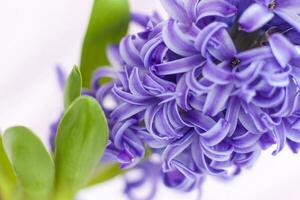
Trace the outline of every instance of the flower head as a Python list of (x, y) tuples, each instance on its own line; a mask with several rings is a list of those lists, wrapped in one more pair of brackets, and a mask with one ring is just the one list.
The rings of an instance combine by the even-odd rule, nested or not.
[[(164, 20), (156, 14), (152, 16), (134, 15), (132, 19), (142, 26), (142, 31), (132, 35), (125, 36), (119, 44), (108, 49), (108, 56), (115, 68), (100, 68), (94, 73), (93, 88), (88, 93), (96, 98), (104, 108), (110, 127), (110, 142), (106, 151), (106, 158), (121, 163), (123, 167), (140, 166), (148, 147), (161, 158), (161, 172), (165, 185), (184, 191), (189, 191), (200, 186), (207, 175), (222, 178), (229, 178), (240, 173), (241, 169), (252, 165), (262, 151), (275, 144), (274, 156), (280, 152), (287, 143), (295, 153), (300, 146), (300, 96), (299, 92), (300, 74), (300, 61), (299, 46), (300, 42), (299, 23), (299, 12), (300, 2), (296, 1), (208, 0), (161, 0), (163, 6), (169, 15), (168, 19)], [(98, 80), (108, 76), (112, 81), (101, 85)], [(108, 98), (115, 103), (114, 107), (107, 106), (105, 102)]]

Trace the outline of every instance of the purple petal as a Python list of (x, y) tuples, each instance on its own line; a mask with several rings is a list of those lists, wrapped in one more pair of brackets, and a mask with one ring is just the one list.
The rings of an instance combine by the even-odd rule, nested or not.
[(178, 82), (177, 85), (176, 91), (178, 94), (178, 99), (177, 97), (176, 101), (180, 108), (181, 108), (186, 111), (191, 109), (191, 108), (188, 102), (189, 92), (189, 90), (186, 84), (185, 77), (186, 76), (182, 76)]
[(276, 3), (279, 5), (276, 7), (280, 8), (289, 9), (287, 10), (291, 11), (295, 12), (300, 13), (299, 2), (294, 0), (276, 0)]
[[(300, 20), (299, 11), (298, 13), (292, 10), (293, 9), (283, 8), (279, 8), (274, 10), (274, 12), (284, 20), (292, 26), (300, 33)], [(297, 4), (297, 7), (299, 7), (299, 4)]]
[(289, 147), (290, 147), (294, 154), (295, 152), (297, 154), (299, 151), (300, 147), (300, 143), (294, 142), (288, 139), (287, 138), (287, 143)]
[(231, 84), (227, 84), (229, 85), (216, 85), (207, 95), (206, 101), (204, 106), (203, 111), (206, 114), (210, 114), (208, 115), (214, 116), (216, 115), (223, 110), (227, 102), (231, 92), (233, 88), (233, 85)]
[(287, 39), (282, 35), (280, 34), (274, 34), (269, 37), (269, 43), (271, 47), (273, 53), (276, 59), (283, 68), (287, 66), (291, 59), (297, 56), (300, 56), (300, 55), (297, 51), (296, 47)]
[(140, 57), (138, 49), (135, 46), (133, 40), (133, 36), (128, 36), (123, 38), (120, 44), (120, 54), (122, 58), (128, 65), (137, 67), (142, 66), (143, 66), (143, 63)]
[(261, 152), (259, 148), (257, 148), (256, 151), (250, 152), (252, 153), (242, 154), (235, 154), (235, 158), (234, 156), (233, 161), (237, 166), (244, 166), (248, 167), (252, 165), (257, 159), (259, 157), (260, 153)]
[(205, 131), (209, 130), (211, 128), (215, 125), (216, 122), (210, 117), (206, 115), (205, 115), (201, 112), (193, 111), (189, 111), (184, 114), (186, 115), (183, 115), (183, 118), (187, 124), (188, 122), (192, 127), (194, 126), (200, 128)]
[(226, 29), (222, 29), (215, 33), (214, 35), (211, 42), (210, 42), (208, 47), (211, 55), (220, 61), (221, 61), (233, 58), (237, 53), (237, 51), (230, 35)]
[(180, 59), (164, 63), (152, 66), (152, 69), (156, 74), (161, 75), (168, 75), (182, 73), (187, 72), (191, 70), (195, 67), (196, 67), (200, 66), (203, 62), (203, 58), (199, 55), (195, 55), (193, 56), (187, 57)]
[(256, 126), (256, 125), (252, 119), (252, 117), (247, 113), (246, 113), (244, 109), (241, 109), (239, 117), (239, 120), (242, 126), (248, 131), (252, 133), (260, 133), (260, 132)]
[(156, 140), (161, 141), (168, 141), (168, 137), (164, 135), (165, 136), (158, 135), (154, 126), (155, 124), (156, 117), (158, 113), (162, 108), (162, 106), (149, 106), (146, 110), (144, 116), (145, 125), (147, 129), (148, 130), (150, 135)]
[(212, 175), (216, 175), (218, 176), (223, 175), (226, 173), (225, 170), (221, 169), (214, 168), (210, 166), (211, 160), (205, 156), (201, 147), (201, 145), (200, 138), (198, 139), (193, 140), (192, 144), (192, 148), (191, 153), (192, 153), (192, 157), (196, 165), (199, 169), (203, 170)]
[(114, 135), (114, 141), (113, 141), (115, 146), (118, 148), (122, 149), (123, 147), (122, 138), (125, 133), (126, 129), (127, 129), (135, 123), (136, 123), (136, 121), (132, 119), (128, 120), (121, 124), (121, 123), (116, 124), (111, 131), (111, 134)]
[(256, 150), (260, 148), (259, 144), (258, 146), (258, 141), (257, 143), (251, 146), (242, 147), (236, 146), (234, 146), (234, 152), (240, 154), (247, 154), (251, 153)]
[(134, 68), (132, 71), (128, 81), (129, 87), (130, 90), (133, 95), (142, 96), (146, 96), (146, 97), (150, 95), (148, 91), (143, 87), (143, 84), (140, 78), (138, 68)]
[(169, 118), (170, 122), (174, 128), (179, 129), (185, 126), (187, 126), (187, 125), (182, 118), (182, 117), (179, 112), (179, 109), (175, 102), (171, 102), (167, 105), (168, 111), (167, 111), (169, 114)]
[(102, 67), (98, 69), (94, 72), (92, 80), (92, 86), (93, 90), (97, 90), (99, 86), (99, 80), (101, 80), (103, 78), (110, 78), (115, 79), (117, 76), (117, 72), (113, 69), (109, 67)]
[(114, 87), (113, 91), (116, 96), (121, 100), (127, 102), (127, 103), (139, 106), (145, 105), (145, 106), (149, 104), (149, 103), (153, 103), (156, 101), (153, 98), (149, 97), (139, 96), (123, 91), (119, 88), (118, 87)]
[(286, 129), (284, 125), (284, 123), (282, 123), (282, 124), (276, 127), (275, 128), (273, 132), (277, 145), (277, 147), (275, 151), (274, 150), (273, 155), (275, 155), (279, 153), (284, 147), (286, 140)]
[(280, 89), (276, 89), (276, 93), (275, 91), (272, 96), (264, 96), (258, 95), (253, 98), (253, 104), (255, 104), (257, 106), (264, 108), (273, 108), (280, 105), (283, 101), (285, 97), (285, 93), (284, 90)]
[(137, 13), (132, 13), (131, 16), (131, 20), (142, 26), (146, 27), (149, 21), (149, 17), (146, 15), (141, 14)]
[(286, 137), (292, 141), (295, 142), (300, 143), (300, 130), (294, 129), (290, 127), (286, 127), (287, 131), (286, 132)]
[(167, 116), (166, 118), (166, 114), (164, 111), (164, 107), (165, 107), (164, 105), (162, 110), (161, 108), (157, 113), (154, 119), (154, 130), (156, 131), (155, 134), (160, 136), (164, 136), (168, 138), (169, 139), (177, 137), (176, 138), (180, 137), (177, 134), (176, 136), (176, 132), (172, 127), (169, 122)]
[[(223, 67), (223, 63), (222, 63), (219, 65), (215, 65), (212, 61), (208, 60), (206, 64), (204, 65), (203, 70), (202, 72), (204, 77), (214, 83), (224, 85), (229, 83), (233, 81), (234, 80), (234, 76), (233, 75), (229, 70), (222, 68)], [(226, 63), (225, 64), (226, 66)]]
[[(234, 69), (235, 75), (235, 83), (240, 87), (249, 83), (250, 83), (256, 79), (261, 72), (262, 68), (263, 70), (264, 63), (262, 62), (253, 62), (246, 68), (242, 70), (241, 70), (237, 68)], [(240, 71), (237, 71), (238, 70)]]
[(190, 21), (186, 11), (184, 7), (183, 1), (177, 0), (161, 0), (161, 3), (164, 8), (171, 17), (175, 20), (177, 20), (185, 24), (189, 23), (189, 21)]
[(185, 1), (185, 5), (187, 14), (192, 21), (195, 21), (196, 19), (197, 5), (199, 2), (199, 0), (188, 0), (190, 1)]
[[(259, 132), (255, 132), (249, 131), (255, 134), (264, 133), (267, 129), (264, 122), (263, 122), (262, 118), (266, 113), (259, 107), (255, 106), (252, 104), (247, 104), (243, 102), (242, 103), (242, 107), (244, 108), (243, 110), (249, 115), (258, 131)], [(248, 123), (250, 122), (245, 122)]]
[(226, 17), (230, 17), (236, 14), (237, 10), (237, 9), (235, 6), (224, 0), (203, 0), (205, 1), (200, 1), (197, 7), (197, 20), (195, 21), (198, 21), (206, 17), (211, 16)]
[(186, 83), (188, 87), (191, 91), (193, 91), (199, 95), (210, 90), (210, 89), (214, 87), (213, 83), (210, 81), (204, 78), (201, 78), (199, 81), (198, 78), (200, 75), (200, 74), (198, 75), (199, 72), (196, 73), (196, 72), (199, 68), (200, 70), (202, 66), (201, 67), (197, 67), (195, 68), (191, 71), (187, 73), (186, 74)]
[(257, 134), (253, 134), (249, 132), (247, 132), (242, 135), (236, 136), (232, 138), (232, 143), (235, 147), (242, 148), (250, 147), (256, 144), (259, 139), (260, 139), (261, 135)]
[(149, 91), (153, 93), (157, 93), (159, 94), (165, 92), (165, 88), (151, 77), (152, 76), (146, 75), (145, 76), (143, 80), (143, 84), (145, 88)]
[(212, 146), (216, 145), (222, 141), (227, 135), (229, 131), (230, 127), (230, 125), (226, 120), (222, 119), (220, 119), (212, 128), (202, 134), (201, 135), (201, 140), (202, 138), (204, 143), (205, 142), (208, 146)]
[(176, 24), (174, 20), (169, 20), (167, 24), (163, 29), (162, 36), (163, 40), (168, 48), (174, 52), (180, 55), (184, 56), (188, 56), (195, 55), (197, 52), (193, 45), (192, 41), (189, 39), (189, 35), (185, 33), (182, 32), (179, 27), (178, 24)]
[(166, 92), (175, 92), (176, 88), (176, 84), (170, 81), (166, 80), (163, 79), (155, 75), (151, 72), (149, 74), (145, 75), (144, 79), (145, 89), (146, 87), (149, 91), (152, 90), (152, 92), (159, 92), (159, 94)]
[(163, 165), (163, 171), (165, 172), (171, 170), (172, 166), (171, 165), (171, 161), (177, 156), (181, 153), (188, 147), (190, 146), (192, 142), (193, 134), (189, 133), (185, 135), (185, 136), (171, 144), (167, 146), (163, 153), (162, 158), (165, 162)]
[(163, 179), (166, 186), (173, 188), (176, 188), (177, 190), (184, 191), (189, 191), (193, 188), (196, 187), (196, 183), (197, 179), (194, 172), (185, 165), (178, 161), (175, 161), (175, 160), (171, 163), (173, 164), (175, 169), (174, 169), (171, 171), (164, 173)]
[(124, 134), (122, 140), (123, 138), (125, 148), (126, 148), (134, 155), (135, 159), (134, 163), (135, 162), (136, 164), (138, 160), (142, 159), (145, 155), (145, 149), (144, 142), (139, 139), (141, 138), (137, 137), (137, 133), (136, 130), (127, 130), (126, 134)]
[(285, 97), (283, 102), (279, 110), (271, 115), (274, 117), (286, 117), (292, 114), (294, 102), (294, 98), (298, 92), (299, 92), (297, 86), (293, 83), (292, 79), (290, 82), (291, 82), (285, 89)]
[(124, 104), (120, 104), (111, 114), (111, 118), (118, 119), (120, 121), (124, 120), (133, 116), (145, 110), (145, 107), (143, 106), (131, 105), (127, 103), (122, 103)]
[(214, 35), (219, 31), (224, 28), (227, 28), (227, 24), (220, 22), (213, 22), (207, 26), (202, 30), (200, 32), (197, 36), (194, 44), (196, 49), (201, 51), (201, 55), (204, 57), (206, 57), (207, 47), (209, 43), (209, 42), (213, 36)]
[(147, 42), (143, 47), (141, 51), (141, 55), (144, 59), (144, 65), (147, 69), (148, 68), (155, 64), (163, 62), (163, 61), (166, 56), (168, 49), (162, 41), (161, 38), (154, 38), (154, 39)]
[(255, 3), (256, 4), (252, 4), (242, 15), (239, 20), (240, 25), (243, 30), (248, 32), (252, 32), (257, 30), (263, 26), (268, 22), (274, 17), (274, 14), (263, 5)]
[(289, 78), (292, 70), (290, 66), (289, 66), (284, 70), (287, 70), (282, 72), (276, 73), (272, 73), (267, 71), (262, 73), (262, 75), (268, 84), (275, 87), (287, 87), (290, 82)]
[(273, 58), (273, 55), (270, 47), (259, 47), (261, 48), (257, 48), (251, 49), (240, 53), (235, 57), (240, 60), (241, 64), (246, 65), (251, 63), (255, 61), (263, 61), (270, 58)]
[(238, 99), (233, 97), (229, 100), (228, 105), (226, 112), (225, 119), (226, 121), (230, 122), (230, 126), (228, 135), (229, 137), (233, 134), (236, 129), (236, 127), (238, 122), (238, 118), (240, 110), (240, 104), (238, 100)]
[(206, 142), (201, 139), (201, 143), (203, 148), (203, 152), (205, 155), (206, 156), (213, 161), (221, 162), (225, 162), (230, 160), (232, 156), (233, 150), (233, 146), (225, 143), (220, 143), (217, 145), (212, 147), (207, 144), (206, 143)]
[(264, 133), (260, 139), (259, 143), (262, 149), (265, 150), (269, 148), (271, 146), (276, 143), (274, 139), (273, 134), (269, 132), (265, 132), (267, 133)]

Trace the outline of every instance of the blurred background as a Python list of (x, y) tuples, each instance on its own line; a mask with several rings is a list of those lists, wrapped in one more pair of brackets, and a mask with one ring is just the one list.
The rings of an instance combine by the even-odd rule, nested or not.
[[(0, 130), (3, 131), (10, 126), (17, 125), (25, 125), (32, 128), (42, 139), (48, 147), (49, 124), (56, 119), (63, 107), (62, 94), (56, 78), (55, 67), (59, 64), (68, 74), (74, 64), (79, 64), (80, 50), (93, 1), (89, 0), (0, 0)], [(203, 185), (202, 194), (202, 200), (300, 200), (300, 155), (294, 155), (287, 148), (276, 157), (271, 156), (271, 151), (264, 152), (252, 168), (243, 172), (239, 177), (229, 182), (221, 182), (209, 177)], [(102, 185), (82, 191), (78, 196), (78, 200), (97, 200), (101, 199), (118, 200), (126, 199), (122, 192), (124, 185), (123, 178), (117, 178)], [(162, 12), (159, 0), (130, 0), (131, 10), (135, 12), (145, 12), (150, 14), (155, 10)], [(183, 194), (167, 189), (160, 183), (158, 194), (155, 199), (160, 200), (170, 199), (175, 200), (194, 200), (197, 196), (196, 192), (189, 194)], [(148, 188), (144, 188), (138, 192), (142, 195)], [(135, 27), (131, 27), (130, 32), (134, 31)]]

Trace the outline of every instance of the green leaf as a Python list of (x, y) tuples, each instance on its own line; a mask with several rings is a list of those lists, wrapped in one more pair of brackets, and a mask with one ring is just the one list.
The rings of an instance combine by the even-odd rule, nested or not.
[(52, 190), (55, 174), (54, 170), (55, 170), (53, 161), (49, 154), (46, 150), (44, 146), (38, 137), (31, 132), (33, 131), (21, 126), (10, 128), (4, 133), (3, 142), (5, 150), (15, 170), (15, 172), (24, 190), (25, 194), (24, 199), (28, 200), (32, 200), (49, 199), (49, 196)]
[(56, 140), (55, 160), (56, 162), (56, 185), (57, 199), (65, 200), (66, 199), (72, 199), (77, 191), (83, 186), (84, 186), (89, 177), (93, 172), (101, 158), (107, 143), (108, 137), (108, 129), (105, 115), (97, 101), (90, 97), (83, 96), (78, 98), (77, 98), (67, 110), (62, 119), (59, 125)]
[(13, 198), (13, 195), (15, 195), (13, 192), (16, 188), (17, 187), (16, 176), (15, 176), (13, 168), (8, 158), (4, 149), (2, 141), (2, 136), (0, 132), (0, 192), (1, 196), (4, 200), (8, 200)]
[(88, 187), (91, 186), (102, 183), (111, 179), (126, 172), (128, 170), (124, 170), (120, 168), (120, 164), (114, 163), (112, 164), (103, 164), (99, 165), (96, 172), (93, 177), (89, 180), (86, 186)]
[(83, 86), (89, 88), (92, 74), (96, 68), (100, 66), (109, 64), (106, 55), (106, 48), (108, 44), (114, 43), (118, 43), (122, 37), (126, 34), (130, 17), (129, 7), (128, 4), (128, 0), (94, 0), (94, 3), (89, 23), (86, 34), (84, 40), (82, 49), (80, 69), (82, 74), (83, 82)]
[(76, 66), (75, 65), (69, 76), (66, 83), (64, 93), (64, 104), (66, 110), (72, 102), (78, 97), (81, 95), (82, 81), (81, 74), (79, 68)]

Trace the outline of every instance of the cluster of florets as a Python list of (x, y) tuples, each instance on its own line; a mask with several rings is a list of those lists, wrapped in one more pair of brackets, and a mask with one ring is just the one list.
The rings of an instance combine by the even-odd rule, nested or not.
[[(206, 175), (228, 177), (238, 174), (243, 167), (251, 166), (262, 150), (276, 144), (274, 155), (279, 153), (287, 143), (296, 153), (300, 142), (300, 96), (299, 92), (300, 70), (300, 56), (299, 52), (300, 36), (300, 2), (292, 0), (160, 0), (170, 18), (165, 20), (156, 14), (150, 17), (139, 15), (132, 15), (133, 21), (138, 23), (145, 29), (136, 34), (124, 37), (119, 45), (108, 47), (108, 55), (114, 68), (101, 68), (94, 74), (93, 87), (90, 92), (100, 103), (106, 112), (110, 129), (110, 140), (105, 157), (120, 163), (124, 168), (134, 166), (141, 162), (144, 157), (147, 148), (161, 157), (161, 173), (165, 184), (170, 187), (185, 191), (198, 187)], [(110, 77), (112, 81), (100, 85), (100, 79)], [(106, 106), (108, 97), (116, 106)]]

